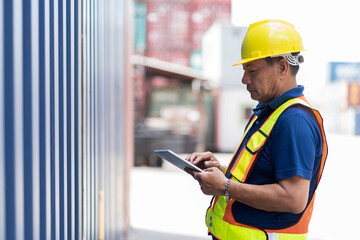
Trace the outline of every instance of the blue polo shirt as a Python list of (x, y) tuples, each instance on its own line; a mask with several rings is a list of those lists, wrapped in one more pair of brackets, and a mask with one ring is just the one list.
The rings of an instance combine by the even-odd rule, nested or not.
[[(253, 168), (253, 169), (246, 183), (260, 185), (276, 183), (280, 179), (292, 177), (297, 175), (310, 180), (309, 200), (310, 202), (315, 186), (320, 166), (322, 154), (322, 139), (319, 125), (312, 111), (301, 105), (296, 105), (289, 108), (282, 113), (275, 124), (268, 141)], [(289, 227), (298, 221), (301, 214), (286, 213), (280, 212), (270, 212), (259, 210), (238, 202), (234, 202), (232, 212), (236, 221), (248, 225), (256, 226), (266, 229), (276, 229)], [(249, 131), (237, 154), (239, 154), (250, 137), (264, 122), (274, 110), (288, 100), (303, 95), (304, 86), (298, 86), (279, 97), (266, 105), (259, 103), (253, 111), (259, 117)], [(228, 173), (227, 177), (231, 177)]]

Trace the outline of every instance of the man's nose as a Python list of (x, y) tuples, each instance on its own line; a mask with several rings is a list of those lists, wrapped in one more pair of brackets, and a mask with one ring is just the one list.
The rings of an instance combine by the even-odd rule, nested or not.
[(245, 71), (242, 78), (242, 83), (245, 84), (249, 84), (250, 83), (250, 79), (247, 73)]

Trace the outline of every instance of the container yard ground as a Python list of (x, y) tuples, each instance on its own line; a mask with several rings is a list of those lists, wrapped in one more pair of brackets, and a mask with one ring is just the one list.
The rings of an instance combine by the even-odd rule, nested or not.
[[(193, 240), (209, 240), (204, 223), (204, 215), (211, 198), (202, 194), (196, 181), (190, 176), (168, 163), (164, 163), (161, 168), (138, 167), (131, 170), (130, 197), (130, 221), (131, 227), (128, 240), (135, 240), (139, 239), (150, 240), (154, 239), (161, 240), (178, 240), (182, 239)], [(325, 240), (354, 239), (358, 238), (357, 228), (359, 223), (358, 218), (360, 214), (360, 203), (359, 172), (360, 166), (359, 155), (360, 137), (336, 135), (328, 135), (329, 154), (321, 183), (318, 189), (315, 207), (309, 230), (309, 240)], [(220, 154), (219, 160), (224, 163), (228, 162), (232, 154)]]

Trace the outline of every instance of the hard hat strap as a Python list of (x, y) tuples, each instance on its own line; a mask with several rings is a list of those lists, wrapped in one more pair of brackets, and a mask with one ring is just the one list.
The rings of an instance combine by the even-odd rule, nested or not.
[(286, 54), (282, 56), (288, 61), (290, 65), (294, 66), (298, 66), (299, 65), (303, 62), (304, 62), (304, 57), (301, 55)]
[(269, 58), (283, 57), (288, 61), (290, 65), (295, 66), (297, 66), (304, 62), (304, 57), (301, 55), (299, 55), (299, 52), (297, 52), (295, 53), (282, 54), (280, 55), (270, 56)]

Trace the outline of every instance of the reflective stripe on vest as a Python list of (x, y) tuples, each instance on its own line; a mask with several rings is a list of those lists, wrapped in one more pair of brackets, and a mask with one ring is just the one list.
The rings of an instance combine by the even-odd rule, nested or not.
[[(312, 198), (299, 221), (294, 225), (288, 228), (278, 230), (262, 229), (252, 226), (247, 226), (236, 222), (232, 214), (231, 207), (235, 200), (231, 199), (230, 203), (226, 203), (224, 196), (216, 196), (213, 203), (209, 208), (206, 215), (206, 224), (209, 230), (216, 238), (224, 240), (237, 239), (248, 239), (265, 240), (270, 239), (305, 240), (307, 236), (309, 222), (311, 217), (315, 196), (315, 192)], [(259, 154), (265, 145), (274, 125), (281, 114), (288, 108), (296, 104), (300, 104), (309, 108), (312, 110), (319, 124), (322, 135), (323, 154), (320, 166), (316, 187), (320, 180), (327, 155), (327, 145), (321, 116), (318, 111), (312, 108), (303, 96), (289, 100), (277, 108), (268, 118), (259, 129), (249, 139), (239, 155), (237, 153), (249, 130), (258, 117), (254, 116), (245, 131), (241, 142), (232, 159), (232, 168), (226, 170), (232, 174), (232, 180), (238, 182), (245, 182)]]

